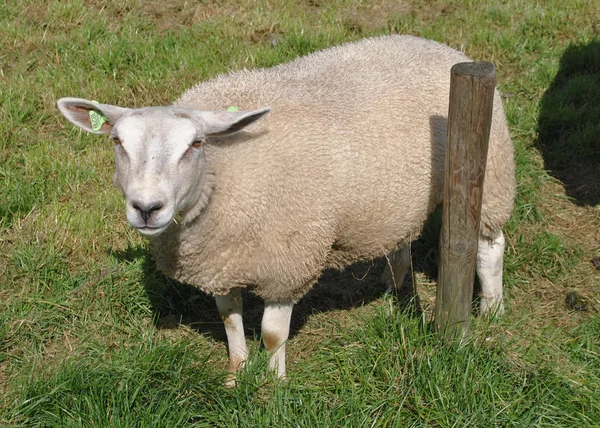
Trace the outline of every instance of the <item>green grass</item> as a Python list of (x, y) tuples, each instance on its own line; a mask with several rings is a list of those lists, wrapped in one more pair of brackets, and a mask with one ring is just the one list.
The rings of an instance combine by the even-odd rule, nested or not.
[[(485, 344), (485, 337), (463, 346), (441, 344), (422, 319), (412, 319), (396, 309), (393, 300), (389, 298), (368, 318), (357, 316), (351, 318), (360, 327), (347, 330), (344, 336), (324, 341), (318, 350), (298, 367), (290, 381), (265, 384), (266, 356), (254, 352), (248, 368), (242, 375), (237, 390), (227, 390), (220, 386), (223, 378), (204, 367), (213, 363), (211, 349), (183, 340), (166, 344), (151, 333), (140, 336), (138, 345), (113, 349), (108, 359), (102, 350), (86, 359), (64, 362), (47, 374), (35, 374), (22, 392), (22, 399), (12, 413), (16, 421), (22, 420), (33, 426), (97, 425), (104, 426), (182, 426), (191, 422), (209, 426), (362, 426), (375, 424), (379, 426), (440, 425), (480, 426), (501, 425), (576, 425), (595, 422), (600, 399), (591, 389), (582, 395), (583, 387), (575, 388), (551, 370), (541, 368), (533, 371), (521, 370), (505, 359), (501, 346)], [(580, 352), (581, 343), (571, 344), (575, 352)]]
[[(0, 425), (23, 426), (600, 426), (600, 274), (589, 263), (600, 251), (599, 167), (600, 9), (595, 1), (435, 1), (401, 3), (389, 0), (183, 2), (179, 1), (102, 0), (98, 1), (0, 1)], [(197, 82), (231, 69), (271, 66), (337, 43), (388, 33), (407, 33), (435, 39), (495, 65), (516, 150), (518, 201), (508, 227), (505, 267), (508, 314), (498, 321), (474, 320), (472, 340), (462, 345), (440, 342), (429, 326), (435, 278), (439, 217), (435, 216), (413, 248), (414, 276), (426, 311), (421, 318), (409, 315), (375, 283), (383, 263), (356, 266), (342, 274), (326, 273), (321, 284), (296, 307), (288, 349), (289, 380), (279, 383), (266, 373), (266, 357), (257, 340), (261, 303), (250, 297), (247, 307), (247, 334), (253, 352), (236, 390), (224, 388), (226, 353), (223, 328), (212, 299), (192, 288), (164, 278), (149, 259), (145, 242), (126, 224), (121, 194), (112, 187), (113, 153), (105, 138), (82, 133), (67, 123), (54, 107), (57, 98), (73, 95), (126, 106), (166, 104)], [(566, 296), (574, 291), (585, 304), (573, 311), (565, 304)]]

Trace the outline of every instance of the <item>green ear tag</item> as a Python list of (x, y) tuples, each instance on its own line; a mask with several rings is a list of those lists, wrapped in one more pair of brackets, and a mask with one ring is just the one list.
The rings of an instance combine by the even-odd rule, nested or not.
[(107, 122), (107, 121), (106, 117), (93, 110), (92, 109), (89, 113), (92, 130), (95, 132), (99, 131), (101, 128), (103, 123)]
[[(103, 123), (107, 122), (107, 118), (103, 115), (94, 110), (90, 110), (89, 113), (92, 130), (95, 132), (99, 131), (101, 128)], [(93, 101), (91, 102), (97, 103), (97, 101)]]
[(227, 111), (230, 112), (238, 112), (239, 110), (237, 106), (231, 106), (229, 107), (228, 107)]

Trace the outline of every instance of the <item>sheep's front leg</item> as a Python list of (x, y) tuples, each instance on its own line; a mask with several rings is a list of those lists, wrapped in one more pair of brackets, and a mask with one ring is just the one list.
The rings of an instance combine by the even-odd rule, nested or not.
[(477, 272), (482, 287), (480, 312), (483, 316), (490, 313), (500, 315), (504, 313), (502, 284), (503, 262), (505, 243), (504, 235), (501, 231), (494, 240), (480, 235), (478, 243), (477, 266)]
[(276, 371), (278, 377), (282, 378), (286, 376), (285, 359), (285, 341), (288, 339), (290, 327), (291, 316), (294, 304), (293, 302), (265, 302), (265, 307), (261, 327), (263, 340), (267, 351), (269, 355), (269, 369)]
[(224, 323), (228, 341), (229, 361), (229, 369), (230, 374), (226, 383), (227, 386), (235, 386), (237, 369), (242, 367), (247, 358), (248, 352), (244, 332), (242, 316), (243, 306), (241, 291), (238, 287), (230, 291), (226, 296), (215, 296), (219, 313)]

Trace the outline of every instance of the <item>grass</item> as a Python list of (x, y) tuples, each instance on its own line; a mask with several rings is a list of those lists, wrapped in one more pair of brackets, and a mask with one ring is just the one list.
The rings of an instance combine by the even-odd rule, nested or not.
[[(15, 426), (506, 426), (600, 426), (600, 275), (589, 261), (600, 254), (599, 166), (600, 9), (595, 1), (406, 1), (377, 0), (206, 2), (120, 0), (84, 1), (0, 1), (0, 299), (0, 425)], [(262, 303), (249, 295), (247, 333), (253, 352), (236, 390), (223, 387), (226, 365), (224, 334), (213, 300), (190, 287), (164, 278), (149, 259), (145, 242), (127, 226), (120, 194), (111, 186), (113, 164), (111, 148), (103, 138), (75, 131), (55, 110), (55, 101), (62, 96), (79, 96), (127, 106), (166, 104), (199, 80), (233, 69), (271, 66), (321, 48), (367, 36), (406, 32), (438, 40), (495, 64), (516, 151), (518, 191), (517, 207), (506, 229), (508, 243), (505, 263), (508, 315), (492, 322), (474, 320), (472, 341), (462, 345), (440, 342), (429, 326), (436, 279), (438, 219), (434, 218), (413, 247), (414, 275), (425, 313), (417, 317), (404, 310), (376, 284), (383, 262), (360, 264), (342, 273), (326, 272), (319, 286), (296, 306), (288, 345), (289, 381), (280, 383), (266, 375), (266, 357), (257, 340)]]
[(28, 386), (14, 414), (33, 425), (55, 426), (63, 424), (117, 426), (145, 425), (178, 426), (190, 423), (212, 426), (315, 426), (418, 425), (423, 424), (488, 426), (492, 420), (494, 425), (577, 424), (595, 421), (590, 418), (599, 404), (599, 396), (583, 394), (551, 370), (541, 368), (534, 371), (520, 370), (506, 360), (500, 347), (485, 345), (485, 337), (465, 346), (442, 345), (421, 319), (412, 319), (396, 309), (392, 299), (388, 298), (368, 318), (357, 316), (353, 317), (363, 328), (349, 331), (343, 336), (326, 342), (298, 368), (294, 377), (284, 384), (277, 382), (265, 384), (266, 356), (255, 353), (238, 389), (227, 390), (220, 386), (222, 377), (204, 369), (205, 365), (214, 363), (210, 349), (180, 340), (174, 343), (164, 343), (151, 333), (145, 333), (136, 347), (113, 350), (110, 360), (102, 360), (102, 352), (94, 358), (66, 362), (53, 369), (50, 375), (37, 374)]

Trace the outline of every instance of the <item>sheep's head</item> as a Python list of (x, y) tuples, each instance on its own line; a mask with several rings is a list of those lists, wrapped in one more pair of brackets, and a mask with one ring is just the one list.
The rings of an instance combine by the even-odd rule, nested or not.
[(253, 111), (204, 111), (171, 107), (153, 107), (130, 109), (73, 98), (61, 98), (57, 105), (62, 114), (70, 121), (88, 132), (109, 134), (116, 151), (116, 178), (127, 200), (127, 219), (132, 226), (145, 236), (155, 236), (164, 231), (178, 214), (183, 216), (193, 208), (201, 196), (204, 171), (204, 156), (203, 149), (206, 138), (227, 135), (237, 132), (261, 118), (270, 111), (269, 107)]

